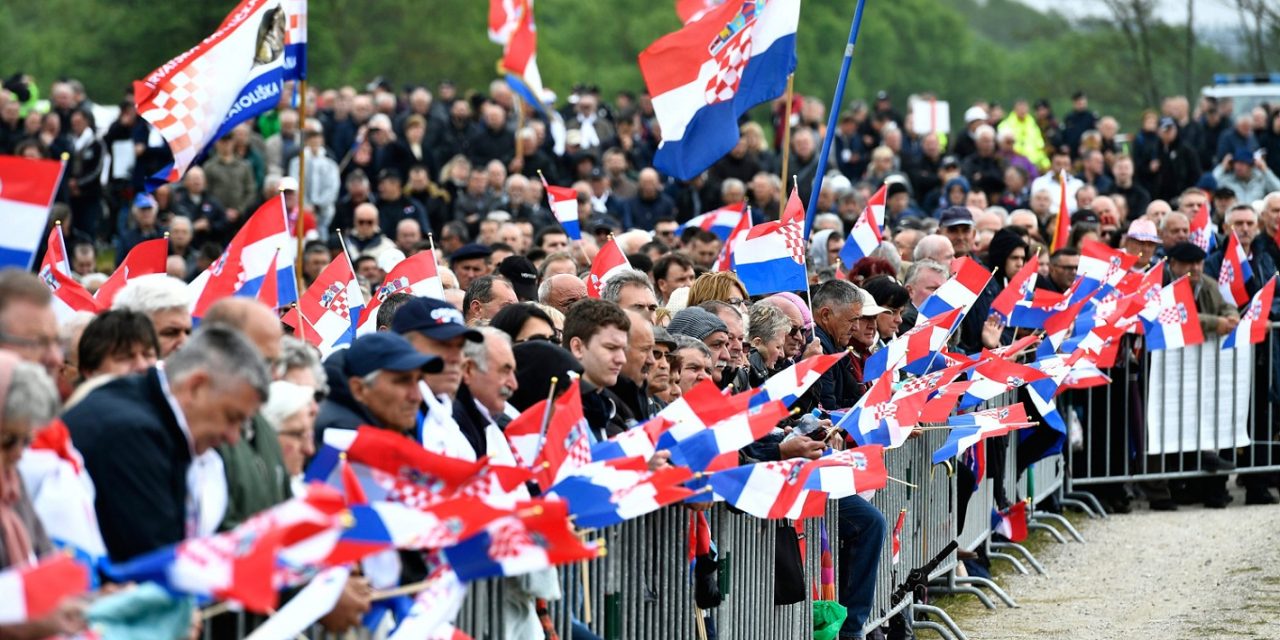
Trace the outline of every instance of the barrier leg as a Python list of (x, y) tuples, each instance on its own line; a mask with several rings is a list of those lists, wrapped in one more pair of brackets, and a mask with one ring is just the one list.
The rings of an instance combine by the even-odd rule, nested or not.
[(1109, 516), (1101, 504), (1093, 494), (1086, 492), (1070, 492), (1065, 494), (1059, 502), (1065, 506), (1071, 506), (1079, 509), (1088, 515), (1091, 519), (1107, 519)]
[(1018, 608), (1017, 603), (996, 583), (992, 580), (985, 578), (974, 576), (967, 576), (963, 577), (955, 575), (954, 570), (950, 575), (949, 579), (953, 585), (961, 585), (972, 584), (988, 588), (1003, 602), (1010, 608)]
[(1085, 543), (1085, 540), (1075, 527), (1071, 524), (1069, 520), (1059, 514), (1044, 512), (1035, 512), (1031, 516), (1036, 519), (1043, 519), (1052, 521), (1058, 524), (1068, 532), (1074, 540), (1080, 543)]
[[(938, 632), (943, 638), (961, 640), (968, 640), (967, 636), (960, 630), (958, 626), (943, 609), (929, 605), (919, 604), (912, 604), (912, 628), (920, 628), (931, 629)], [(941, 621), (942, 625), (926, 620), (916, 620), (914, 614), (918, 611), (936, 617)]]
[(996, 606), (985, 593), (975, 587), (959, 585), (953, 582), (943, 586), (931, 586), (928, 590), (930, 594), (965, 594), (975, 596), (988, 609), (993, 610), (997, 608)]
[(1037, 530), (1044, 531), (1061, 544), (1067, 544), (1067, 540), (1053, 527), (1044, 523), (1035, 521), (1032, 517), (1029, 516), (1027, 527), (1029, 531), (1033, 531)]
[(1018, 559), (1011, 555), (995, 551), (989, 541), (987, 541), (987, 555), (989, 559), (994, 560), (999, 559), (1010, 563), (1019, 574), (1024, 575), (1029, 575), (1029, 571), (1025, 567)]
[(1017, 552), (1041, 575), (1048, 575), (1047, 571), (1041, 563), (1023, 546), (1017, 543), (991, 542), (989, 548), (996, 549), (1009, 549)]

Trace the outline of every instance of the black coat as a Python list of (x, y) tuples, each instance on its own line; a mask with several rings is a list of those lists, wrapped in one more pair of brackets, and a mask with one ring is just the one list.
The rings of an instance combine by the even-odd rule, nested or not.
[(186, 531), (187, 472), (192, 460), (190, 445), (163, 393), (156, 368), (143, 374), (123, 377), (103, 385), (65, 413), (63, 419), (97, 489), (95, 509), (110, 560), (120, 562), (184, 539)]
[[(851, 408), (861, 396), (861, 386), (855, 378), (847, 360), (841, 360), (825, 372), (816, 385), (819, 391), (819, 401), (823, 409), (830, 411)], [(834, 354), (844, 351), (844, 345), (837, 345), (829, 335), (819, 326), (815, 328), (815, 333), (821, 343), (824, 354)]]

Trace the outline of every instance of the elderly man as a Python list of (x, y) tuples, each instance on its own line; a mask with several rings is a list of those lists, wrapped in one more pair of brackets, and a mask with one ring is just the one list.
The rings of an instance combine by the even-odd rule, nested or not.
[(623, 202), (622, 220), (624, 227), (649, 230), (654, 228), (657, 220), (664, 218), (673, 218), (676, 214), (675, 201), (663, 191), (661, 178), (657, 171), (651, 168), (646, 168), (639, 171), (635, 196)]
[(183, 281), (164, 275), (149, 275), (132, 279), (118, 292), (112, 303), (112, 309), (126, 309), (145, 314), (150, 318), (158, 336), (161, 350), (159, 355), (163, 360), (183, 345), (192, 331), (192, 322), (190, 309), (192, 302), (187, 286)]
[(1027, 231), (1028, 235), (1032, 238), (1040, 240), (1041, 236), (1039, 226), (1039, 222), (1034, 212), (1024, 209), (1020, 209), (1011, 213), (1009, 217), (1009, 226), (1019, 227)]
[(362, 256), (368, 256), (376, 259), (385, 252), (395, 249), (395, 243), (384, 235), (382, 229), (377, 206), (367, 202), (356, 206), (353, 215), (353, 226), (346, 238), (347, 249), (353, 261)]
[(1187, 216), (1179, 211), (1167, 214), (1159, 224), (1161, 247), (1161, 253), (1165, 253), (1175, 245), (1189, 240), (1190, 234), (1190, 222)]
[(919, 307), (944, 283), (950, 278), (948, 263), (925, 259), (919, 260), (910, 267), (905, 274), (904, 285), (908, 292), (910, 299), (908, 306), (903, 312), (903, 320), (900, 326), (900, 335), (914, 327), (918, 319)]
[(722, 388), (727, 387), (731, 384), (739, 391), (749, 387), (749, 365), (747, 360), (745, 320), (744, 315), (738, 308), (725, 302), (717, 300), (710, 300), (697, 305), (716, 315), (726, 326), (728, 336), (729, 364), (722, 373), (719, 382)]
[(459, 288), (466, 290), (473, 279), (490, 273), (491, 269), (490, 259), (493, 251), (488, 247), (480, 244), (466, 244), (449, 255), (449, 267), (457, 276)]
[(658, 307), (658, 303), (651, 283), (647, 275), (642, 272), (632, 269), (617, 272), (605, 285), (601, 292), (601, 299), (612, 302), (625, 310), (637, 312), (651, 324), (656, 321), (655, 315)]
[[(472, 390), (476, 405), (486, 417), (498, 427), (503, 428), (520, 413), (508, 401), (519, 387), (516, 377), (516, 363), (510, 336), (494, 327), (480, 327), (476, 330), (485, 338), (482, 342), (468, 342), (464, 344), (463, 383)], [(500, 430), (496, 437), (502, 438)], [(486, 428), (486, 436), (490, 435)]]
[(1258, 218), (1258, 228), (1259, 232), (1253, 243), (1253, 252), (1264, 252), (1270, 255), (1275, 263), (1280, 267), (1280, 245), (1277, 240), (1280, 236), (1280, 191), (1269, 194), (1263, 201), (1263, 206)]
[(578, 277), (568, 274), (558, 274), (543, 280), (538, 289), (538, 302), (548, 305), (566, 314), (571, 306), (578, 301), (587, 298), (586, 286)]
[(648, 394), (648, 381), (650, 373), (655, 365), (655, 334), (654, 327), (646, 314), (624, 308), (632, 324), (628, 334), (626, 360), (616, 382), (610, 389), (630, 414), (630, 419), (636, 422), (643, 422), (650, 417)]
[(939, 222), (939, 233), (950, 241), (955, 257), (967, 256), (973, 253), (975, 249), (976, 229), (972, 212), (965, 207), (951, 207), (942, 211)]
[(731, 379), (724, 376), (726, 369), (730, 368), (730, 352), (728, 327), (720, 317), (700, 307), (690, 307), (677, 312), (667, 327), (668, 331), (674, 335), (684, 335), (702, 341), (710, 351), (712, 362), (712, 379), (723, 388)]
[(488, 322), (498, 311), (507, 306), (519, 302), (511, 282), (500, 276), (486, 275), (474, 279), (466, 291), (463, 303), (467, 324), (474, 325)]
[(412, 437), (422, 397), (419, 384), (427, 372), (439, 373), (444, 364), (441, 358), (418, 353), (403, 336), (387, 332), (378, 332), (357, 338), (348, 349), (336, 352), (324, 362), (331, 393), (321, 405), (315, 426), (317, 438), (323, 441), (324, 429), (355, 429), (363, 425), (370, 425)]
[(407, 256), (413, 255), (416, 251), (416, 246), (423, 241), (423, 231), (421, 226), (415, 219), (409, 218), (403, 218), (397, 224), (395, 230), (395, 238), (394, 240), (396, 248)]
[[(1259, 218), (1250, 205), (1237, 205), (1227, 212), (1224, 219), (1224, 226), (1229, 233), (1234, 232), (1245, 251), (1252, 273), (1251, 278), (1245, 282), (1246, 291), (1251, 296), (1277, 272), (1277, 266), (1271, 255), (1264, 251), (1256, 250), (1261, 245), (1256, 241), (1260, 237), (1258, 220)], [(1204, 272), (1212, 279), (1217, 279), (1220, 273), (1224, 256), (1228, 242), (1220, 242), (1217, 250), (1207, 258), (1204, 264)]]
[(946, 237), (942, 235), (927, 235), (919, 240), (915, 247), (912, 257), (915, 262), (929, 260), (943, 264), (949, 264), (956, 256), (952, 242)]
[(52, 307), (50, 291), (38, 277), (18, 269), (0, 269), (0, 349), (15, 353), (23, 360), (42, 365), (52, 378), (56, 380), (63, 366), (64, 358), (63, 346), (58, 337), (58, 322)]
[[(861, 316), (862, 308), (861, 289), (846, 281), (832, 280), (820, 285), (812, 291), (812, 307), (817, 336), (821, 343), (825, 354), (842, 353), (850, 343), (855, 326)], [(820, 406), (829, 411), (852, 407), (862, 395), (861, 381), (855, 379), (852, 370), (847, 363), (837, 363), (822, 376), (818, 383)]]
[(101, 487), (94, 505), (110, 559), (119, 562), (182, 540), (198, 532), (201, 493), (189, 491), (188, 469), (193, 459), (220, 445), (238, 441), (242, 427), (266, 400), (270, 376), (266, 363), (251, 342), (235, 330), (211, 325), (194, 334), (186, 347), (169, 356), (162, 367), (153, 367), (142, 375), (117, 378), (96, 389), (62, 416), (96, 486)]

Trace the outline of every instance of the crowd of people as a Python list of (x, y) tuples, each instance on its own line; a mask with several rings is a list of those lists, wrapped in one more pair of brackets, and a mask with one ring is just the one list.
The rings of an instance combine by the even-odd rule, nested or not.
[[(782, 104), (771, 105), (772, 134), (754, 120), (741, 122), (739, 143), (693, 181), (672, 181), (650, 165), (661, 136), (647, 95), (622, 92), (606, 103), (594, 86), (576, 86), (564, 104), (522, 105), (502, 81), (468, 95), (450, 83), (397, 90), (385, 82), (313, 92), (304, 118), (288, 103), (216, 141), (206, 159), (175, 183), (146, 194), (143, 184), (168, 162), (166, 144), (124, 99), (116, 122), (98, 124), (79, 81), (54, 82), (47, 112), (29, 95), (0, 92), (0, 154), (69, 158), (53, 216), (63, 227), (73, 274), (92, 293), (134, 245), (168, 235), (168, 273), (131, 280), (105, 312), (58, 323), (45, 282), (18, 270), (0, 272), (0, 567), (23, 567), (52, 549), (18, 474), (23, 450), (43, 423), (60, 414), (95, 484), (97, 517), (110, 558), (123, 561), (187, 537), (223, 531), (303, 490), (302, 471), (327, 431), (370, 425), (418, 440), (429, 450), (469, 459), (511, 457), (501, 430), (523, 410), (544, 398), (554, 375), (562, 393), (575, 372), (592, 437), (601, 441), (643, 423), (703, 380), (744, 390), (810, 355), (850, 352), (794, 405), (804, 415), (848, 409), (867, 391), (866, 358), (920, 321), (918, 307), (950, 277), (956, 257), (973, 257), (996, 274), (953, 337), (957, 350), (972, 353), (1009, 344), (1017, 334), (990, 311), (991, 302), (1030, 257), (1040, 256), (1039, 287), (1061, 293), (1072, 287), (1084, 242), (1095, 239), (1137, 257), (1139, 271), (1165, 258), (1165, 282), (1190, 273), (1205, 334), (1225, 335), (1239, 323), (1240, 309), (1220, 296), (1216, 278), (1226, 241), (1210, 255), (1189, 240), (1191, 220), (1207, 206), (1212, 233), (1237, 235), (1252, 266), (1251, 295), (1277, 272), (1280, 183), (1266, 159), (1280, 157), (1280, 109), (1233, 113), (1231, 102), (1170, 97), (1127, 137), (1115, 117), (1096, 115), (1079, 92), (1060, 121), (1047, 100), (973, 104), (956, 133), (916, 135), (885, 92), (840, 114), (822, 189), (811, 194), (827, 106), (815, 98), (797, 98), (791, 123)], [(380, 302), (373, 332), (325, 359), (281, 324), (278, 312), (245, 297), (217, 301), (193, 331), (189, 282), (215, 262), (248, 215), (279, 192), (308, 237), (301, 259), (304, 286), (345, 249), (369, 301), (390, 270), (408, 255), (435, 250), (444, 289), (443, 299), (396, 293)], [(779, 173), (783, 126), (791, 126), (789, 162), (801, 199), (818, 201), (808, 248), (810, 290), (754, 297), (732, 272), (714, 270), (724, 242), (715, 233), (684, 222), (720, 207), (741, 204), (755, 222), (778, 219), (788, 195)], [(850, 612), (841, 637), (859, 638), (870, 613), (886, 519), (871, 503), (856, 496), (838, 501), (837, 596)], [(884, 242), (871, 256), (851, 266), (838, 261), (848, 231), (881, 186), (886, 195)], [(785, 437), (793, 418), (741, 452), (745, 461), (815, 458), (849, 438)], [(599, 298), (589, 298), (584, 277), (600, 245), (612, 235), (632, 267), (608, 280)], [(370, 606), (369, 579), (354, 576), (338, 605), (321, 621), (331, 630), (350, 629)], [(546, 202), (543, 181), (576, 189), (583, 240), (570, 241)], [(6, 638), (77, 632), (78, 617), (63, 610), (46, 619), (0, 630)], [(1064, 249), (1047, 252), (1065, 188), (1071, 233)], [(1247, 475), (1247, 502), (1275, 503), (1271, 476)], [(1098, 488), (1108, 510), (1128, 511), (1131, 490), (1120, 485)], [(1152, 509), (1177, 508), (1167, 485), (1142, 487)], [(1206, 506), (1226, 507), (1225, 485), (1195, 488)], [(539, 629), (531, 599), (512, 616)], [(410, 581), (425, 569), (406, 560), (398, 570)]]

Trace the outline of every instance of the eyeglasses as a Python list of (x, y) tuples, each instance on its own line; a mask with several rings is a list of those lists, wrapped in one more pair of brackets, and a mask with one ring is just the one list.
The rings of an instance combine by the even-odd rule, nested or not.
[(729, 305), (734, 306), (746, 306), (747, 301), (745, 299), (738, 297), (730, 297), (725, 300)]
[(48, 349), (58, 344), (57, 339), (52, 337), (28, 338), (18, 336), (2, 332), (0, 332), (0, 343), (4, 343), (13, 346), (23, 348), (36, 348), (44, 350)]
[(561, 330), (554, 330), (551, 335), (545, 335), (537, 334), (526, 337), (525, 339), (516, 341), (518, 343), (522, 342), (541, 341), (551, 342), (557, 344), (561, 344), (563, 334)]
[(284, 437), (299, 440), (304, 440), (308, 438), (308, 433), (304, 430), (292, 430), (288, 431), (278, 431), (277, 434), (280, 437)]

